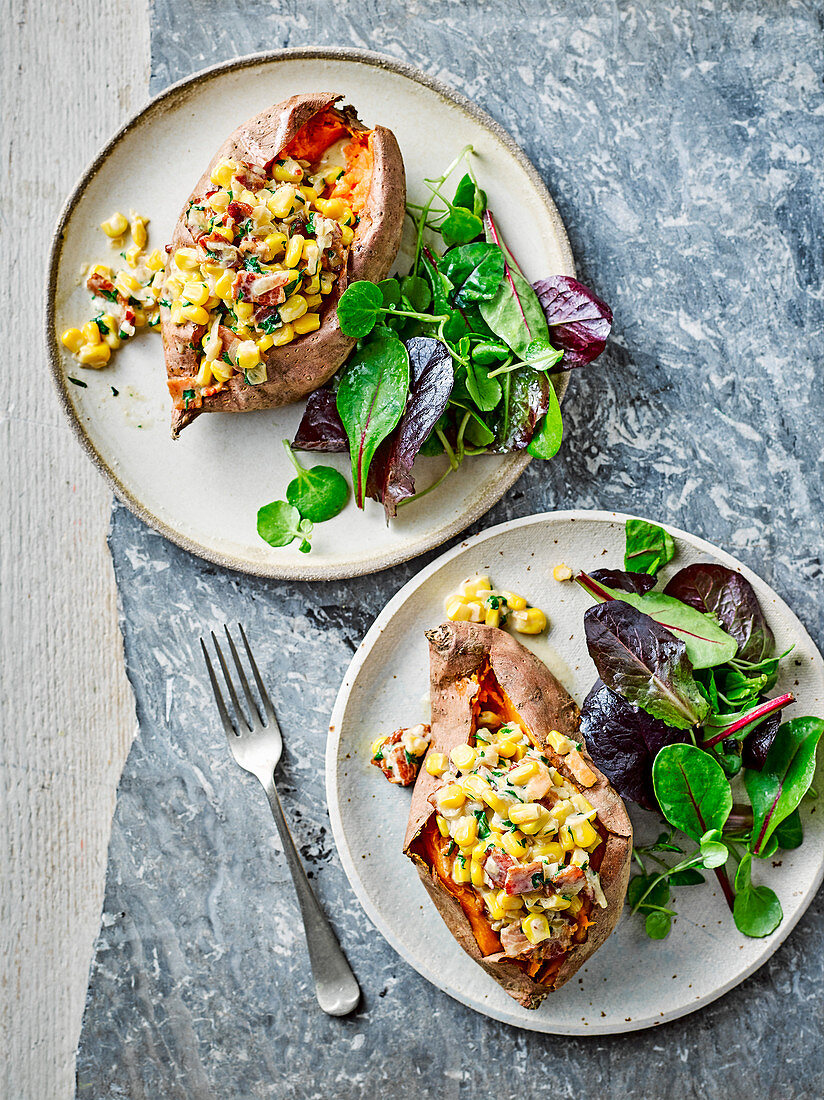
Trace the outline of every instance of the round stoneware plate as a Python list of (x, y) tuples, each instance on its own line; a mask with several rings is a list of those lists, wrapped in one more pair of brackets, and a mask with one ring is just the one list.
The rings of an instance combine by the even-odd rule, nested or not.
[[(520, 592), (549, 615), (549, 630), (538, 638), (521, 637), (580, 703), (597, 677), (585, 645), (582, 616), (592, 601), (576, 584), (554, 582), (551, 569), (561, 561), (578, 570), (623, 564), (625, 515), (570, 511), (529, 517), (492, 528), (443, 555), (402, 588), (376, 620), (353, 659), (335, 704), (327, 753), (327, 793), (334, 836), (346, 873), (369, 917), (399, 954), (434, 985), (473, 1009), (519, 1027), (558, 1034), (614, 1034), (657, 1025), (693, 1011), (725, 993), (766, 961), (790, 932), (819, 888), (824, 870), (824, 820), (807, 801), (803, 806), (805, 838), (802, 847), (782, 854), (780, 867), (755, 868), (754, 877), (769, 884), (780, 898), (785, 918), (776, 933), (765, 939), (749, 939), (738, 933), (712, 877), (703, 887), (682, 888), (673, 896), (677, 917), (667, 940), (650, 941), (639, 918), (629, 919), (626, 908), (616, 931), (571, 981), (532, 1012), (522, 1008), (458, 947), (426, 894), (414, 868), (401, 851), (411, 792), (389, 784), (369, 761), (371, 740), (380, 733), (427, 720), (428, 655), (424, 632), (442, 621), (443, 598), (470, 574), (490, 574), (493, 584)], [(664, 576), (696, 560), (714, 560), (741, 571), (753, 585), (776, 637), (777, 653), (795, 645), (775, 692), (794, 691), (798, 700), (787, 715), (824, 715), (824, 662), (801, 623), (773, 590), (731, 556), (698, 538), (671, 528), (678, 554)], [(640, 842), (650, 842), (660, 830), (658, 816), (629, 807)]]
[[(467, 143), (475, 147), (473, 165), (510, 247), (531, 280), (557, 273), (574, 274), (571, 251), (560, 217), (538, 174), (506, 132), (465, 98), (403, 63), (360, 51), (291, 50), (242, 59), (201, 73), (168, 89), (126, 125), (92, 163), (68, 202), (55, 232), (47, 295), (47, 347), (61, 400), (84, 446), (120, 498), (142, 519), (182, 547), (222, 565), (263, 576), (325, 579), (371, 573), (422, 553), (466, 528), (504, 494), (529, 462), (526, 455), (472, 458), (438, 490), (408, 508), (387, 528), (381, 506), (369, 500), (363, 514), (351, 503), (335, 520), (317, 526), (311, 555), (299, 554), (297, 542), (286, 548), (271, 549), (255, 532), (259, 507), (281, 497), (294, 474), (280, 442), (294, 435), (304, 404), (246, 415), (203, 415), (173, 443), (169, 434), (170, 406), (159, 334), (144, 332), (114, 355), (111, 365), (99, 371), (81, 368), (59, 343), (58, 334), (92, 316), (91, 300), (80, 275), (83, 263), (117, 261), (98, 225), (115, 210), (135, 210), (150, 218), (149, 248), (165, 246), (190, 190), (222, 140), (243, 121), (298, 91), (325, 90), (342, 93), (367, 124), (381, 123), (395, 131), (404, 157), (410, 199), (421, 203), (428, 194), (422, 179), (438, 175)], [(445, 459), (423, 459), (415, 466), (418, 488), (426, 487), (441, 473)], [(348, 460), (331, 454), (320, 459), (347, 472)], [(409, 261), (405, 244), (397, 264), (402, 272)]]

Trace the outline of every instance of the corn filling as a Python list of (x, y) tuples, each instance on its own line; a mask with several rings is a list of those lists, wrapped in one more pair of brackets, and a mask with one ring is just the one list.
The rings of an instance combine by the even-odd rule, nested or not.
[(511, 626), (516, 632), (524, 634), (540, 634), (547, 628), (547, 617), (543, 611), (529, 605), (527, 600), (522, 596), (507, 590), (494, 590), (488, 576), (480, 575), (465, 580), (458, 591), (447, 596), (445, 602), (445, 614), (450, 621), (467, 621), (497, 627)]
[[(181, 247), (171, 254), (167, 269), (164, 318), (179, 326), (195, 326), (181, 334), (200, 352), (197, 375), (172, 391), (179, 407), (199, 406), (203, 397), (217, 392), (234, 374), (243, 373), (246, 384), (257, 385), (267, 380), (264, 353), (320, 328), (323, 302), (331, 294), (346, 260), (359, 218), (341, 166), (323, 163), (332, 150), (328, 150), (314, 167), (308, 160), (281, 155), (268, 171), (231, 159), (220, 161), (211, 172), (212, 187), (200, 202), (190, 202), (183, 220), (193, 239), (192, 247)], [(363, 134), (349, 144), (365, 142)]]
[[(454, 883), (471, 886), (482, 901), (493, 930), (499, 934), (506, 954), (526, 954), (544, 941), (569, 942), (570, 933), (587, 896), (603, 908), (606, 904), (598, 873), (590, 867), (590, 856), (604, 841), (596, 826), (596, 810), (531, 742), (522, 727), (510, 721), (493, 732), (487, 727), (477, 728), (473, 744), (459, 744), (449, 755), (430, 753), (425, 767), (442, 780), (433, 797), (439, 834), (449, 841), (446, 852)], [(560, 755), (578, 754), (576, 744), (555, 730), (548, 734), (549, 745)]]
[[(116, 211), (99, 226), (128, 266), (115, 270), (107, 264), (100, 263), (85, 267), (86, 285), (95, 297), (105, 302), (94, 316), (79, 328), (73, 326), (61, 333), (61, 341), (82, 367), (101, 369), (110, 362), (112, 353), (133, 337), (139, 328), (158, 329), (160, 322), (160, 309), (165, 278), (163, 257), (159, 250), (148, 253), (147, 219), (131, 210), (129, 218)], [(133, 243), (128, 245), (127, 234)]]

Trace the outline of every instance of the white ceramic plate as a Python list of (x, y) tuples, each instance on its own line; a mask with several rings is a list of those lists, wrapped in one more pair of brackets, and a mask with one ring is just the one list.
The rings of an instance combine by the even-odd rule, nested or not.
[[(464, 529), (502, 496), (528, 463), (528, 455), (473, 458), (419, 505), (411, 505), (387, 528), (381, 506), (369, 501), (364, 515), (351, 503), (337, 519), (317, 527), (310, 556), (299, 554), (298, 544), (273, 550), (256, 533), (257, 508), (283, 495), (293, 472), (280, 442), (293, 436), (304, 405), (243, 415), (202, 415), (174, 444), (169, 436), (170, 407), (159, 335), (145, 332), (113, 357), (112, 365), (98, 372), (80, 368), (58, 342), (57, 334), (91, 316), (90, 297), (80, 281), (82, 263), (113, 259), (99, 225), (113, 211), (133, 208), (150, 218), (150, 247), (165, 246), (187, 195), (220, 141), (248, 117), (300, 90), (329, 90), (343, 93), (367, 123), (382, 123), (395, 131), (404, 157), (410, 199), (421, 202), (427, 194), (422, 178), (437, 175), (470, 142), (478, 153), (473, 162), (511, 248), (532, 280), (554, 273), (574, 274), (571, 252), (561, 219), (540, 177), (514, 142), (488, 115), (440, 83), (399, 62), (361, 51), (292, 50), (246, 58), (197, 74), (165, 91), (125, 126), (92, 163), (69, 200), (56, 230), (49, 275), (46, 333), (52, 369), (63, 404), (84, 446), (121, 499), (147, 523), (185, 548), (219, 564), (264, 576), (325, 579), (373, 572), (423, 553)], [(427, 459), (415, 466), (419, 489), (441, 473), (445, 459)], [(321, 456), (320, 460), (346, 471), (349, 462), (342, 456)], [(68, 383), (67, 374), (84, 380), (87, 389)]]
[[(646, 938), (641, 920), (624, 915), (613, 935), (568, 984), (531, 1012), (522, 1008), (459, 948), (429, 900), (410, 861), (401, 852), (411, 793), (391, 785), (369, 761), (369, 744), (377, 734), (426, 720), (423, 699), (428, 690), (428, 653), (424, 633), (442, 621), (443, 598), (470, 574), (489, 573), (494, 583), (518, 591), (547, 612), (551, 624), (546, 636), (522, 638), (581, 703), (597, 677), (585, 644), (581, 617), (592, 600), (575, 584), (554, 582), (551, 569), (562, 561), (577, 570), (622, 565), (626, 516), (614, 513), (571, 511), (533, 516), (491, 528), (446, 553), (405, 585), (376, 620), (355, 656), (341, 688), (332, 717), (326, 764), (328, 804), (336, 843), (346, 874), (371, 920), (402, 957), (432, 983), (474, 1010), (523, 1028), (557, 1034), (620, 1033), (661, 1024), (701, 1007), (736, 985), (768, 959), (795, 926), (820, 885), (824, 871), (824, 819), (803, 806), (805, 841), (798, 850), (781, 853), (781, 867), (755, 868), (753, 877), (772, 886), (780, 898), (785, 917), (777, 932), (764, 940), (748, 939), (737, 932), (721, 894), (711, 885), (679, 889), (674, 897), (678, 914), (668, 939), (655, 942)], [(787, 715), (824, 714), (824, 662), (801, 623), (778, 595), (741, 563), (699, 538), (669, 527), (677, 542), (677, 557), (664, 576), (696, 560), (713, 560), (741, 571), (754, 586), (775, 635), (778, 653), (795, 645), (775, 692), (792, 689), (798, 701)], [(658, 834), (660, 818), (631, 806), (636, 835), (647, 842)]]

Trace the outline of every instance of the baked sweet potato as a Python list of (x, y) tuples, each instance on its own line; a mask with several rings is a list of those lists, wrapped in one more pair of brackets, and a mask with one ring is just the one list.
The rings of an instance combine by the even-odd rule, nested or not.
[(415, 787), (404, 846), (440, 914), (460, 945), (522, 1006), (535, 1009), (547, 994), (563, 985), (607, 938), (620, 917), (630, 871), (632, 828), (624, 804), (579, 743), (577, 705), (546, 667), (512, 636), (496, 628), (465, 622), (448, 622), (429, 634), (431, 669), (432, 741)]
[(293, 96), (243, 124), (224, 142), (192, 192), (177, 223), (169, 250), (161, 318), (169, 388), (173, 400), (172, 437), (203, 412), (238, 412), (284, 405), (298, 400), (326, 382), (346, 359), (356, 341), (343, 335), (337, 322), (336, 303), (350, 281), (385, 279), (399, 247), (405, 213), (405, 179), (403, 161), (395, 136), (385, 127), (364, 128), (352, 107), (336, 107), (341, 95), (316, 93)]

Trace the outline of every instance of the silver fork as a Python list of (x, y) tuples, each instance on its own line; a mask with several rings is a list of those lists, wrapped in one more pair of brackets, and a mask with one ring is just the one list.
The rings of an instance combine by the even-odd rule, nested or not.
[(237, 624), (262, 704), (262, 712), (252, 693), (235, 645), (228, 628), (224, 626), (226, 637), (247, 706), (247, 711), (242, 708), (224, 656), (214, 632), (211, 636), (234, 711), (233, 718), (228, 712), (203, 637), (201, 644), (217, 706), (232, 754), (242, 768), (256, 776), (265, 789), (296, 891), (302, 915), (317, 1000), (322, 1010), (330, 1015), (343, 1016), (355, 1009), (360, 997), (358, 983), (318, 902), (307, 878), (283, 813), (274, 780), (274, 772), (281, 757), (283, 744), (274, 708), (262, 680), (242, 626)]

